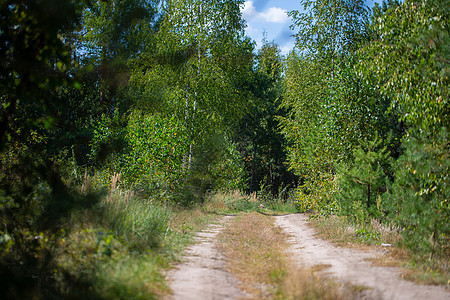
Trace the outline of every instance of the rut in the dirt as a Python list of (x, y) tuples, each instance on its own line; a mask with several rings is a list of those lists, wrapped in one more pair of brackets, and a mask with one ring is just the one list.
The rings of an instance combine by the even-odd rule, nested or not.
[(296, 258), (299, 266), (304, 268), (311, 267), (315, 265), (327, 265), (331, 266), (325, 272), (339, 281), (343, 283), (350, 283), (370, 288), (364, 291), (364, 299), (401, 299), (410, 300), (414, 299), (439, 300), (450, 299), (450, 293), (443, 287), (419, 285), (401, 278), (401, 270), (393, 267), (383, 267), (375, 266), (366, 258), (373, 258), (383, 253), (365, 252), (354, 249), (337, 247), (326, 241), (316, 237), (315, 230), (307, 224), (307, 216), (303, 214), (293, 214), (276, 217), (276, 225), (282, 227), (287, 233), (291, 235), (291, 250), (292, 256)]
[(222, 254), (217, 250), (215, 240), (218, 233), (223, 229), (223, 224), (229, 220), (232, 216), (226, 216), (220, 222), (222, 225), (211, 225), (205, 230), (197, 234), (195, 245), (189, 247), (184, 258), (184, 262), (179, 265), (168, 273), (168, 278), (172, 292), (168, 299), (192, 300), (205, 299), (217, 300), (222, 299), (239, 299), (246, 296), (242, 291), (237, 288), (239, 281), (232, 276), (226, 269), (226, 261)]

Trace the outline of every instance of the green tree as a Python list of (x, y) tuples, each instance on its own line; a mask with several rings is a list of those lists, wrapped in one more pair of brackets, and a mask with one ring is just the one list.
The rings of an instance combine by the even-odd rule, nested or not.
[(449, 112), (449, 83), (448, 63), (450, 55), (449, 48), (449, 10), (446, 1), (431, 0), (422, 2), (408, 1), (387, 8), (384, 14), (374, 20), (372, 30), (378, 38), (359, 51), (366, 58), (359, 63), (359, 71), (375, 83), (384, 95), (392, 97), (391, 110), (398, 110), (402, 119), (408, 127), (408, 131), (403, 140), (404, 153), (399, 159), (396, 165), (396, 172), (393, 186), (386, 196), (386, 204), (390, 209), (391, 217), (402, 225), (406, 243), (413, 249), (423, 253), (444, 255), (448, 249), (449, 230), (448, 225), (449, 212), (448, 203), (448, 166), (446, 162), (449, 152), (448, 142)]
[(63, 36), (74, 29), (79, 19), (79, 13), (82, 8), (83, 1), (42, 1), (25, 4), (23, 1), (2, 1), (0, 5), (1, 15), (0, 55), (1, 61), (0, 82), (1, 99), (2, 103), (0, 119), (1, 125), (0, 133), (1, 149), (3, 150), (14, 140), (31, 135), (32, 127), (35, 131), (39, 127), (49, 127), (57, 112), (52, 110), (53, 102), (55, 102), (55, 91), (63, 84), (69, 85), (75, 83), (67, 76), (67, 70), (73, 67), (72, 48), (64, 42)]
[(241, 153), (244, 159), (245, 168), (248, 178), (248, 189), (250, 193), (258, 190), (263, 186), (267, 187), (272, 195), (276, 195), (281, 187), (292, 186), (296, 184), (296, 178), (287, 168), (284, 136), (279, 131), (279, 116), (285, 113), (277, 107), (281, 102), (283, 87), (284, 58), (281, 54), (278, 45), (263, 39), (263, 44), (256, 56), (255, 69), (249, 83), (249, 89), (252, 93), (253, 97), (252, 105), (248, 108), (248, 112), (236, 126), (234, 139), (238, 142)]
[[(189, 168), (192, 179), (197, 176), (192, 173), (201, 170), (210, 172), (202, 167), (205, 161), (210, 161), (211, 171), (219, 164), (210, 160), (215, 156), (218, 160), (224, 157), (204, 150), (206, 145), (215, 142), (229, 144), (229, 130), (232, 124), (239, 121), (249, 98), (242, 84), (243, 79), (252, 71), (252, 55), (253, 45), (244, 35), (244, 29), (239, 6), (242, 1), (229, 0), (225, 1), (199, 1), (166, 1), (163, 8), (163, 16), (155, 42), (156, 52), (136, 61), (130, 83), (136, 92), (136, 96), (143, 99), (137, 103), (140, 108), (149, 113), (160, 113), (166, 116), (175, 115), (177, 119), (182, 121), (188, 133), (188, 148), (185, 155), (183, 167)], [(217, 139), (217, 135), (223, 135), (224, 139)]]
[(401, 226), (405, 244), (417, 254), (424, 255), (428, 258), (443, 257), (448, 256), (449, 246), (448, 238), (450, 234), (450, 210), (448, 198), (450, 194), (448, 174), (450, 169), (448, 131), (444, 130), (438, 138), (431, 141), (427, 135), (414, 132), (409, 133), (403, 144), (404, 153), (395, 164), (396, 169), (395, 180), (390, 189), (383, 197), (383, 210), (387, 211), (390, 220)]
[(442, 127), (449, 127), (449, 108), (447, 99), (449, 94), (448, 60), (449, 54), (448, 43), (449, 37), (448, 21), (449, 13), (443, 0), (417, 2), (405, 1), (403, 5), (390, 9), (380, 18), (374, 20), (373, 28), (379, 38), (360, 51), (368, 58), (360, 63), (360, 72), (371, 74), (385, 94), (393, 97), (392, 108), (398, 108), (403, 120), (407, 121), (409, 125), (434, 133), (439, 134)]
[(134, 61), (140, 57), (154, 52), (154, 39), (157, 23), (157, 6), (159, 1), (145, 0), (103, 1), (97, 0), (83, 11), (83, 28), (74, 35), (74, 42), (77, 47), (78, 58), (85, 74), (84, 78), (94, 80), (92, 88), (96, 90), (98, 102), (105, 112), (112, 114), (115, 108), (120, 108), (121, 112), (127, 111), (131, 104), (126, 89)]
[(86, 199), (81, 199), (69, 192), (61, 177), (56, 160), (49, 152), (47, 146), (47, 138), (51, 128), (59, 119), (60, 91), (66, 87), (78, 88), (79, 84), (68, 71), (74, 68), (73, 49), (64, 37), (78, 28), (81, 10), (85, 7), (85, 1), (53, 0), (23, 1), (9, 0), (0, 2), (0, 96), (1, 100), (0, 115), (0, 246), (0, 278), (3, 287), (0, 293), (2, 298), (30, 298), (61, 297), (55, 278), (55, 273), (58, 267), (53, 259), (56, 239), (61, 233), (61, 223), (76, 205), (83, 205)]
[(353, 202), (359, 202), (373, 216), (377, 216), (381, 210), (381, 195), (386, 188), (386, 183), (387, 177), (383, 169), (383, 167), (388, 159), (389, 155), (386, 147), (382, 145), (382, 140), (377, 137), (372, 141), (361, 142), (361, 146), (354, 150), (354, 165), (350, 168), (346, 165), (341, 165), (338, 172), (339, 179), (339, 191), (336, 197), (340, 200), (343, 213), (351, 216), (353, 213), (352, 208), (354, 207)]
[[(348, 144), (357, 142), (357, 138), (348, 135), (358, 135), (358, 126), (362, 125), (358, 108), (365, 105), (364, 101), (361, 84), (352, 71), (354, 63), (354, 52), (365, 39), (365, 26), (367, 14), (363, 1), (324, 1), (302, 1), (306, 12), (292, 11), (290, 15), (294, 22), (293, 28), (298, 28), (297, 39), (297, 48), (300, 54), (291, 53), (288, 62), (286, 76), (287, 80), (286, 89), (283, 105), (286, 109), (292, 109), (289, 117), (283, 120), (284, 132), (293, 145), (300, 153), (294, 154), (292, 150), (293, 159), (299, 163), (293, 165), (294, 169), (302, 165), (314, 168), (314, 173), (333, 172), (335, 163), (349, 157), (343, 157), (348, 150)], [(311, 173), (306, 168), (303, 173)]]
[[(286, 90), (282, 105), (288, 112), (288, 116), (281, 119), (282, 129), (289, 142), (289, 160), (291, 168), (304, 180), (303, 193), (313, 195), (321, 189), (330, 191), (318, 197), (322, 201), (329, 201), (336, 187), (334, 179), (339, 163), (352, 165), (355, 158), (353, 149), (357, 148), (360, 140), (371, 139), (379, 133), (383, 140), (393, 140), (391, 148), (396, 148), (402, 131), (398, 126), (395, 110), (390, 114), (386, 113), (390, 104), (390, 97), (382, 94), (355, 67), (358, 61), (364, 59), (358, 51), (361, 47), (370, 42), (371, 35), (368, 29), (369, 15), (363, 1), (325, 1), (303, 1), (306, 12), (302, 13), (295, 11), (290, 13), (294, 21), (294, 28), (298, 27), (297, 42), (298, 52), (291, 53), (287, 61), (286, 82)], [(392, 153), (396, 154), (397, 150), (393, 149)], [(393, 139), (387, 139), (391, 134)]]

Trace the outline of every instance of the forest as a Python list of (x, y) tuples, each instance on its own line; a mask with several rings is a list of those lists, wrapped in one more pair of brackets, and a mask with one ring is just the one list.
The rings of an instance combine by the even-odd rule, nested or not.
[(299, 10), (290, 11), (297, 46), (285, 57), (275, 42), (264, 40), (260, 50), (246, 34), (241, 10), (244, 0), (34, 0), (1, 0), (0, 5), (0, 295), (9, 298), (57, 299), (64, 298), (158, 298), (164, 285), (161, 271), (173, 261), (195, 227), (188, 219), (205, 210), (215, 194), (240, 196), (223, 196), (228, 211), (257, 210), (259, 204), (274, 210), (289, 206), (290, 212), (310, 212), (310, 218), (342, 217), (356, 226), (360, 239), (380, 240), (371, 226), (376, 221), (402, 234), (402, 246), (433, 270), (448, 272), (450, 238), (449, 115), (450, 7), (447, 0), (388, 0), (369, 9), (363, 0), (298, 0)]

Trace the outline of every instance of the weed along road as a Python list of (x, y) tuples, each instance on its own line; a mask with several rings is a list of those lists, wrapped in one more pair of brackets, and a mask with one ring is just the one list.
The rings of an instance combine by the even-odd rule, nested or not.
[(383, 250), (362, 250), (339, 247), (316, 236), (316, 232), (308, 223), (306, 214), (290, 214), (278, 216), (270, 216), (258, 213), (244, 213), (234, 216), (225, 216), (196, 235), (196, 244), (188, 248), (181, 263), (167, 273), (167, 277), (172, 293), (165, 299), (274, 299), (422, 299), (433, 300), (450, 299), (450, 293), (443, 287), (417, 284), (403, 279), (399, 268), (374, 265), (370, 260), (383, 255)]

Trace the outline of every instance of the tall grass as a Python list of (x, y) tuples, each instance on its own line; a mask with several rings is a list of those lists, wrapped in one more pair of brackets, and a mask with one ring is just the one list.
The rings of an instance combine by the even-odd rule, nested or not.
[(141, 247), (147, 247), (154, 248), (159, 246), (169, 231), (169, 223), (171, 216), (171, 209), (168, 207), (154, 201), (140, 199), (125, 193), (117, 192), (109, 198), (108, 201), (103, 203), (105, 214), (105, 224), (113, 231), (115, 235), (120, 236), (129, 242)]
[(157, 201), (139, 198), (132, 190), (125, 190), (121, 184), (121, 174), (113, 174), (109, 182), (105, 180), (99, 185), (100, 179), (95, 176), (90, 176), (85, 173), (78, 188), (78, 193), (87, 194), (96, 190), (104, 190), (102, 199), (93, 207), (84, 210), (73, 215), (66, 236), (58, 242), (57, 259), (60, 270), (56, 276), (61, 293), (66, 298), (147, 299), (155, 299), (168, 290), (164, 280), (163, 269), (168, 267), (171, 259), (170, 254), (173, 250), (167, 242), (169, 235), (174, 234), (170, 227), (173, 216), (173, 210)]

